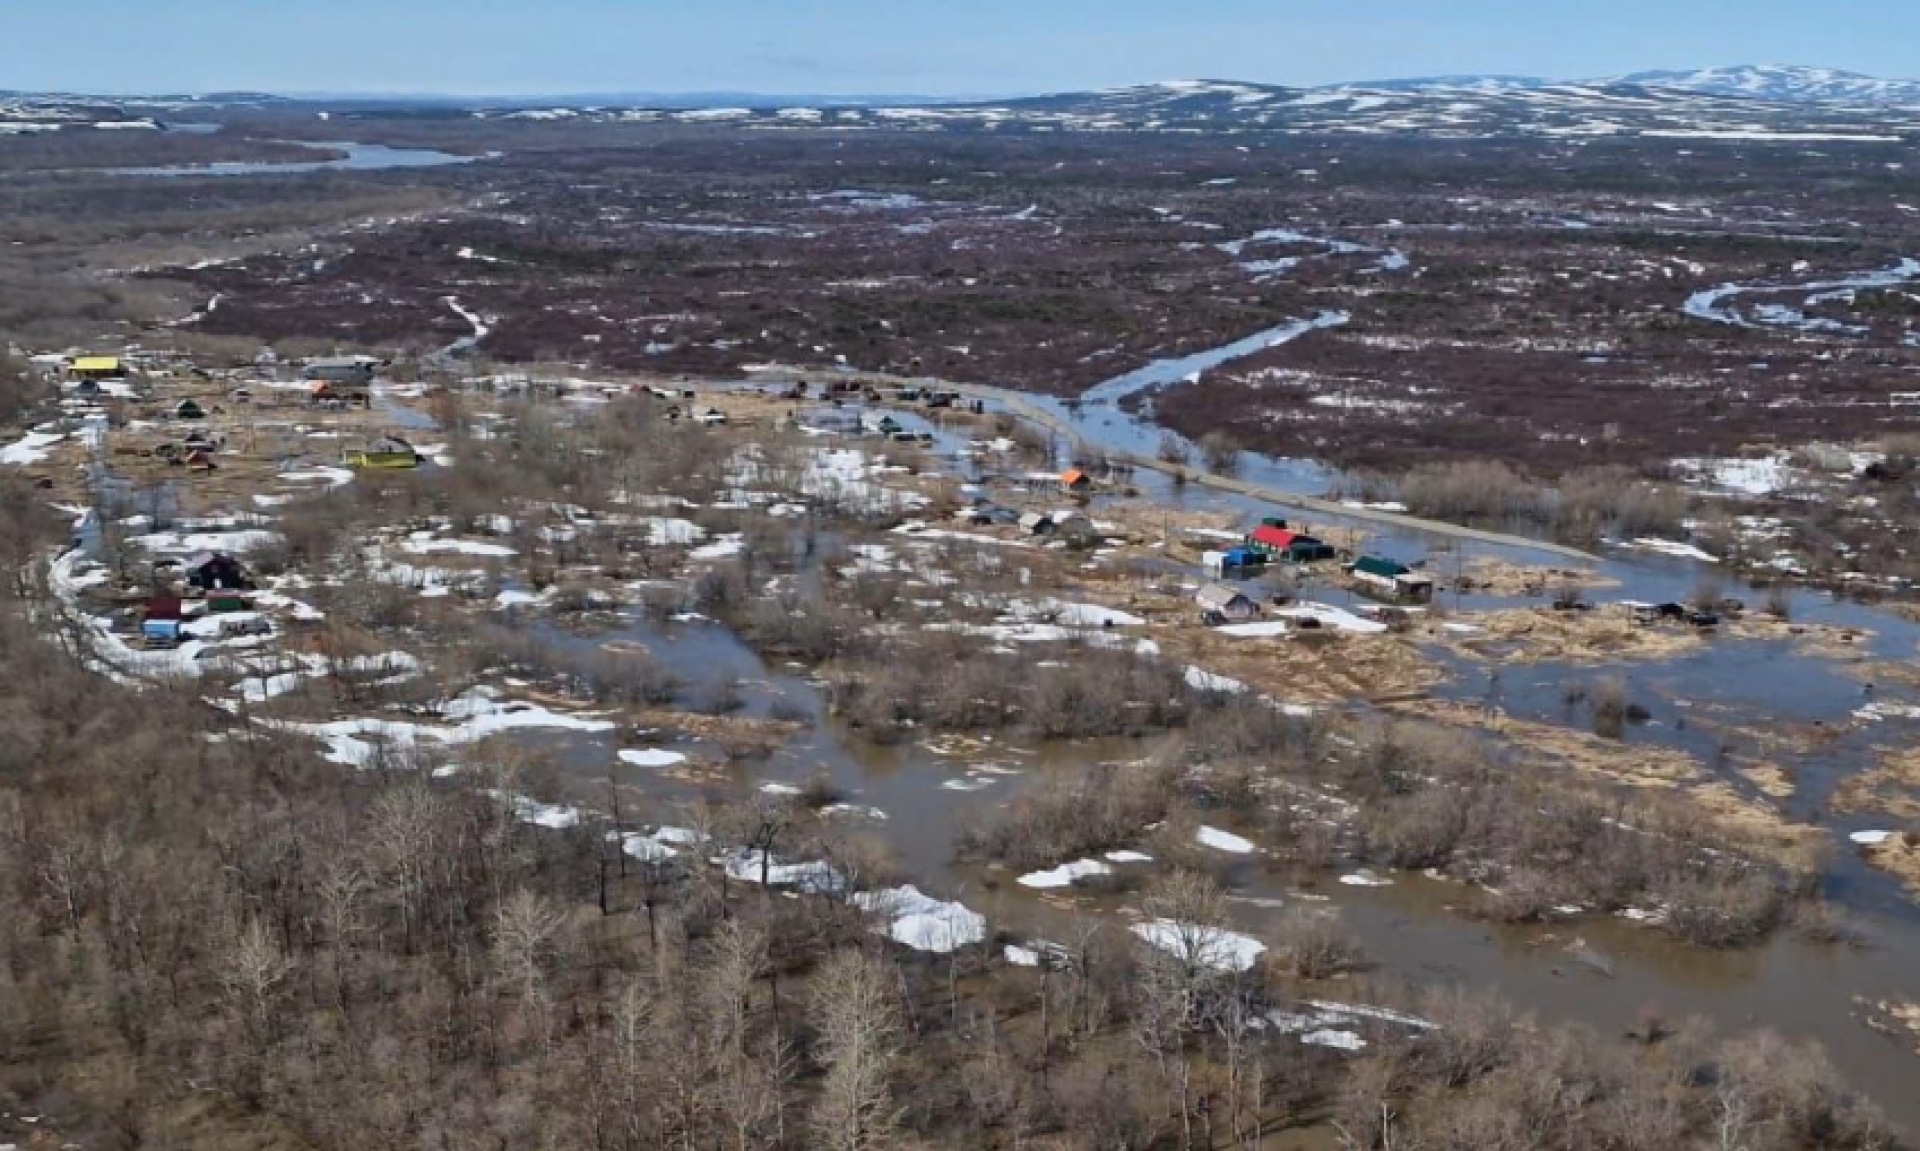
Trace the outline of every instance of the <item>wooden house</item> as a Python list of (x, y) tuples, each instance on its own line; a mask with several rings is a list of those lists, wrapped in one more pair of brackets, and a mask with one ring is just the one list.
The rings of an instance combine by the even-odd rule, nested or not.
[(1413, 603), (1427, 603), (1432, 601), (1435, 586), (1433, 578), (1391, 559), (1373, 556), (1362, 556), (1351, 565), (1349, 572), (1356, 581), (1370, 590)]
[(423, 459), (410, 443), (397, 436), (383, 436), (359, 448), (349, 449), (343, 452), (342, 460), (347, 467), (362, 469), (385, 469), (400, 470), (417, 468)]
[(1209, 583), (1202, 586), (1195, 594), (1195, 600), (1204, 616), (1215, 616), (1227, 621), (1244, 621), (1258, 614), (1259, 609), (1257, 603), (1244, 593), (1229, 585), (1218, 583)]
[(1067, 492), (1075, 494), (1084, 494), (1092, 488), (1093, 484), (1091, 476), (1081, 468), (1072, 468), (1063, 473), (1060, 478), (1061, 487)]
[(205, 592), (253, 590), (256, 585), (244, 566), (232, 556), (215, 552), (203, 552), (187, 557), (181, 564), (182, 577), (189, 586)]
[(1318, 539), (1269, 522), (1256, 528), (1245, 537), (1245, 546), (1261, 553), (1270, 561), (1301, 563), (1318, 562), (1335, 558), (1337, 554), (1333, 547)]

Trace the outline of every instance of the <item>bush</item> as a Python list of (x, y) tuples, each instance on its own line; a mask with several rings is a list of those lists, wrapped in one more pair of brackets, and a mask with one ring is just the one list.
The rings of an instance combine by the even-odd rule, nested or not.
[(1424, 465), (1407, 474), (1400, 483), (1401, 498), (1414, 514), (1449, 521), (1506, 524), (1517, 522), (1542, 522), (1549, 504), (1544, 491), (1515, 472), (1509, 465), (1496, 461), (1471, 461)]
[(981, 821), (962, 829), (958, 844), (964, 853), (1004, 862), (1019, 869), (1049, 866), (1135, 843), (1148, 826), (1168, 818), (1181, 770), (1170, 762), (1089, 768), (1067, 778), (1056, 777), (1004, 808), (982, 812)]
[(1300, 979), (1323, 980), (1353, 971), (1365, 962), (1365, 953), (1362, 944), (1335, 913), (1308, 908), (1295, 907), (1282, 917), (1278, 932), (1281, 941), (1277, 956), (1287, 972)]
[(1749, 944), (1765, 937), (1780, 923), (1787, 908), (1785, 894), (1775, 879), (1754, 869), (1731, 875), (1710, 873), (1683, 876), (1668, 882), (1658, 896), (1668, 911), (1668, 927), (1682, 938), (1702, 947), (1729, 948)]

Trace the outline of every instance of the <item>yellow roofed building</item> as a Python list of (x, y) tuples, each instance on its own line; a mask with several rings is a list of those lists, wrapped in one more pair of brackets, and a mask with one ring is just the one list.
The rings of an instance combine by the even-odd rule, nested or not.
[(85, 356), (74, 359), (67, 369), (68, 378), (74, 380), (100, 380), (124, 378), (126, 373), (124, 365), (120, 358), (108, 356)]

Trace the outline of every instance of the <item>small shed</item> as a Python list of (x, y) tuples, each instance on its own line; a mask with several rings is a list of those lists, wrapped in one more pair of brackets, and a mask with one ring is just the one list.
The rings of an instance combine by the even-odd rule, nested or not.
[(181, 621), (177, 619), (163, 620), (150, 619), (141, 624), (141, 634), (143, 642), (148, 648), (169, 648), (177, 646), (181, 642), (182, 630)]
[(1063, 489), (1072, 493), (1084, 493), (1092, 488), (1092, 478), (1081, 468), (1072, 468), (1063, 473), (1060, 478), (1060, 482)]
[(144, 610), (143, 621), (179, 621), (184, 618), (182, 601), (178, 597), (168, 596), (154, 596), (147, 600)]
[(173, 410), (174, 418), (181, 420), (199, 420), (206, 418), (206, 412), (198, 402), (192, 399), (184, 399)]
[(1236, 621), (1249, 619), (1258, 613), (1258, 605), (1247, 595), (1235, 588), (1221, 583), (1209, 583), (1201, 587), (1195, 594), (1195, 601), (1205, 613), (1216, 613), (1227, 620)]
[(182, 564), (182, 575), (188, 585), (204, 592), (253, 590), (255, 585), (245, 567), (237, 559), (224, 553), (202, 552), (188, 557)]
[(1206, 566), (1218, 576), (1224, 578), (1231, 573), (1245, 573), (1252, 569), (1263, 568), (1268, 560), (1265, 554), (1254, 548), (1239, 546), (1220, 551), (1207, 551), (1203, 558)]

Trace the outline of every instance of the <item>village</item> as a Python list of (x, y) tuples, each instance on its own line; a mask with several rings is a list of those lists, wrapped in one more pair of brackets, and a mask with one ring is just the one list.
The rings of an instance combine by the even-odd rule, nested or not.
[[(346, 356), (215, 364), (133, 350), (36, 357), (54, 414), (0, 450), (0, 460), (72, 523), (72, 541), (46, 569), (53, 635), (80, 662), (127, 685), (185, 685), (227, 725), (304, 742), (343, 767), (473, 789), (536, 834), (603, 839), (621, 881), (707, 859), (725, 879), (806, 896), (847, 893), (898, 947), (944, 957), (995, 947), (1002, 963), (1052, 965), (1075, 918), (1108, 916), (1155, 945), (1135, 893), (1167, 864), (1216, 873), (1253, 908), (1331, 898), (1343, 954), (1393, 955), (1366, 901), (1386, 900), (1434, 922), (1491, 920), (1550, 963), (1562, 923), (1676, 938), (1676, 950), (1762, 941), (1799, 914), (1781, 894), (1826, 864), (1828, 833), (1796, 816), (1794, 774), (1761, 747), (1731, 756), (1725, 775), (1660, 736), (1663, 719), (1612, 678), (1619, 668), (1706, 658), (1721, 644), (1774, 644), (1864, 668), (1871, 633), (1737, 601), (1715, 580), (1654, 600), (1606, 565), (1453, 540), (1214, 491), (1182, 475), (1120, 464), (960, 391), (768, 371), (746, 382), (673, 377), (586, 379), (563, 369), (475, 373), (455, 365)], [(1668, 828), (1676, 871), (1612, 872), (1615, 835), (1593, 839), (1588, 873), (1534, 874), (1518, 855), (1537, 830), (1431, 852), (1390, 848), (1424, 792), (1369, 794), (1405, 745), (1466, 794), (1497, 784), (1470, 765), (1493, 755), (1551, 806), (1503, 820), (1567, 819), (1560, 805)], [(1321, 1003), (1305, 1041), (1339, 1050), (1422, 1025), (1417, 998), (1304, 968)], [(1500, 669), (1565, 668), (1565, 715), (1509, 704)], [(1075, 827), (1048, 813), (1084, 788), (1146, 789), (1130, 809)], [(1267, 912), (1216, 926), (1234, 968), (1280, 944)], [(1852, 849), (1872, 865), (1915, 883), (1913, 838), (1892, 827)], [(1750, 867), (1778, 877), (1736, 910), (1706, 906)], [(1302, 765), (1296, 778), (1238, 774), (1271, 754)], [(1699, 861), (1735, 858), (1740, 868), (1702, 881)], [(1891, 717), (1906, 697), (1891, 683), (1876, 697)], [(1861, 1017), (1901, 1026), (1895, 1000)]]

